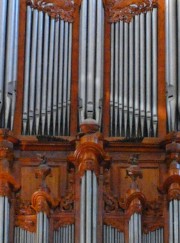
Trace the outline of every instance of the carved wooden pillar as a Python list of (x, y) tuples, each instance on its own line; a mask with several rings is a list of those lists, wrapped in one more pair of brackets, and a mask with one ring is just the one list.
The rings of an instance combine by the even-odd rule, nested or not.
[(142, 173), (139, 167), (136, 163), (138, 157), (134, 156), (131, 160), (132, 164), (131, 165), (127, 170), (127, 176), (129, 176), (132, 180), (132, 182), (130, 188), (127, 192), (125, 197), (125, 201), (124, 203), (126, 211), (125, 215), (126, 219), (126, 225), (128, 222), (129, 226), (129, 243), (133, 243), (131, 242), (137, 243), (142, 242), (142, 227), (141, 216), (144, 205), (145, 207), (146, 200), (144, 194), (140, 191), (136, 181), (137, 177), (142, 178)]
[(20, 189), (20, 185), (19, 184), (15, 179), (12, 174), (12, 163), (14, 158), (13, 151), (13, 143), (17, 143), (19, 141), (14, 138), (8, 133), (8, 130), (2, 129), (0, 131), (0, 243), (5, 243), (9, 241), (11, 237), (9, 237), (9, 233), (10, 211), (10, 200), (14, 192), (18, 191)]
[[(75, 164), (77, 175), (81, 184), (80, 189), (80, 195), (79, 199), (80, 203), (80, 232), (76, 232), (77, 234), (76, 236), (78, 240), (82, 243), (91, 243), (100, 242), (97, 237), (98, 210), (100, 210), (98, 207), (98, 182), (100, 171), (100, 167), (107, 164), (105, 163), (110, 160), (106, 155), (103, 149), (102, 137), (98, 132), (99, 126), (91, 119), (87, 119), (82, 123), (81, 128), (82, 134), (80, 135), (76, 150), (73, 155), (68, 159)], [(77, 237), (79, 235), (80, 233), (80, 237)]]
[(45, 180), (47, 176), (51, 173), (51, 168), (47, 165), (46, 160), (47, 159), (43, 158), (41, 163), (36, 171), (36, 177), (41, 179), (41, 183), (39, 187), (39, 190), (35, 192), (32, 196), (31, 203), (32, 201), (32, 206), (35, 210), (37, 214), (37, 221), (36, 238), (36, 242), (38, 243), (42, 243), (42, 242), (46, 243), (50, 242), (49, 239), (49, 221), (48, 216), (49, 218), (51, 208), (55, 208), (58, 204), (59, 202), (53, 198), (50, 192), (50, 190), (47, 186)]
[(166, 160), (169, 165), (168, 174), (167, 172), (166, 178), (163, 184), (160, 188), (160, 190), (162, 193), (167, 195), (167, 200), (169, 203), (169, 242), (171, 242), (178, 243), (180, 239), (179, 233), (180, 225), (180, 162), (179, 164), (180, 158), (180, 144), (175, 142), (172, 142), (166, 146), (166, 151), (167, 153)]

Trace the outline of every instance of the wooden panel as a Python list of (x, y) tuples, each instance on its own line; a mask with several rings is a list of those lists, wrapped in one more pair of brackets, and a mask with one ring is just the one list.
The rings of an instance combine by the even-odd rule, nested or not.
[[(31, 200), (31, 197), (34, 192), (38, 190), (38, 187), (40, 183), (40, 180), (36, 178), (35, 177), (35, 167), (22, 167), (21, 170), (21, 198), (24, 200)], [(47, 184), (51, 191), (51, 192), (55, 198), (58, 198), (60, 195), (60, 188), (59, 184), (60, 180), (60, 171), (59, 167), (54, 167), (56, 168), (52, 168), (52, 176), (47, 177), (46, 182), (47, 180)]]
[[(143, 174), (143, 178), (141, 179), (138, 178), (137, 181), (139, 188), (144, 194), (147, 200), (150, 201), (154, 200), (158, 198), (158, 193), (157, 188), (159, 181), (159, 170), (157, 169), (153, 169), (153, 168), (151, 169), (142, 169)], [(119, 180), (120, 194), (123, 198), (126, 192), (129, 188), (131, 183), (131, 179), (129, 178), (130, 177), (126, 178), (126, 169), (122, 168), (119, 168)]]

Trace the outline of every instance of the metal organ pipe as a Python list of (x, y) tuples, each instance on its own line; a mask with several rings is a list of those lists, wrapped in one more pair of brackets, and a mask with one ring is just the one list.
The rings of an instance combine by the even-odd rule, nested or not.
[(0, 196), (0, 218), (1, 216), (0, 225), (0, 243), (8, 243), (9, 233), (9, 204), (8, 197)]
[[(110, 132), (111, 136), (139, 137), (152, 136), (157, 136), (157, 126), (158, 122), (157, 115), (157, 56), (157, 9), (153, 9), (153, 11), (145, 14), (136, 15), (130, 23), (128, 24), (121, 21), (116, 23), (111, 23), (111, 83), (110, 106), (111, 117)], [(116, 105), (118, 99), (119, 110), (118, 113), (118, 120), (117, 118)], [(117, 66), (119, 74), (117, 79)], [(117, 34), (117, 30), (119, 27), (119, 34)]]
[(54, 241), (52, 242), (57, 243), (74, 243), (74, 224), (70, 225), (68, 225), (60, 227), (58, 230), (54, 231)]
[(15, 227), (14, 232), (14, 243), (34, 243), (35, 241), (35, 236), (36, 234), (25, 230), (18, 227)]
[(0, 30), (0, 126), (4, 128), (8, 128), (12, 129), (13, 125), (16, 94), (17, 67), (17, 57), (18, 39), (19, 5), (19, 0), (14, 0), (10, 1), (6, 0), (2, 0), (0, 3), (0, 19), (1, 23)]
[(142, 238), (142, 242), (145, 243), (153, 242), (154, 243), (163, 243), (164, 241), (163, 232), (163, 228), (160, 228), (152, 232), (150, 232), (147, 234), (143, 234)]
[(96, 243), (97, 241), (97, 179), (95, 174), (91, 171), (87, 170), (83, 176), (81, 182), (81, 195), (80, 216), (80, 243)]
[(141, 220), (141, 215), (136, 213), (134, 213), (131, 217), (129, 223), (129, 243), (138, 243), (142, 242), (142, 237)]
[(94, 0), (90, 1), (84, 0), (82, 3), (80, 15), (80, 41), (79, 76), (79, 96), (80, 122), (87, 118), (91, 118), (95, 119), (100, 123), (101, 119), (100, 114), (101, 111), (100, 102), (102, 98), (102, 83), (103, 71), (102, 67), (103, 53), (103, 49), (102, 45), (103, 41), (103, 24), (104, 18), (102, 1), (96, 1)]
[(38, 243), (43, 243), (41, 242), (48, 243), (49, 241), (48, 236), (49, 238), (48, 231), (48, 218), (46, 214), (47, 213), (41, 212), (40, 211), (37, 215), (37, 226), (36, 241)]
[(61, 20), (56, 21), (47, 14), (27, 6), (26, 33), (25, 69), (24, 84), (23, 122), (23, 135), (69, 135), (70, 99), (71, 73), (72, 36), (72, 24)]
[(178, 243), (180, 239), (179, 233), (180, 223), (180, 200), (176, 200), (176, 199), (169, 202), (169, 242), (171, 242)]
[(106, 243), (122, 243), (126, 242), (124, 240), (124, 233), (119, 231), (119, 230), (113, 227), (108, 225), (104, 225), (103, 228), (103, 242)]

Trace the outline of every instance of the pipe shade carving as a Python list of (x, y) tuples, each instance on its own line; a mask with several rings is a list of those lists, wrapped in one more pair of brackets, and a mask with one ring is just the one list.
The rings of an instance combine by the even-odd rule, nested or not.
[(147, 11), (152, 11), (154, 7), (157, 7), (157, 0), (114, 0), (104, 0), (105, 10), (107, 17), (108, 21), (112, 23), (113, 22), (123, 21), (129, 23), (135, 15), (140, 15), (138, 14), (149, 12)]
[(60, 18), (64, 20), (64, 21), (73, 22), (74, 20), (74, 18), (75, 4), (79, 6), (80, 5), (80, 1), (60, 0), (61, 1), (55, 0), (27, 0), (27, 4), (31, 6), (33, 8), (39, 10), (37, 11), (42, 11), (46, 13), (51, 17), (56, 19), (56, 20)]

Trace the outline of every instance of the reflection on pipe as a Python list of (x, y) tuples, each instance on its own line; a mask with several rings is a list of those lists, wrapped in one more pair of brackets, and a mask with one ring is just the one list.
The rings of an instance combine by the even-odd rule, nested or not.
[(47, 215), (43, 212), (39, 212), (37, 215), (37, 228), (36, 239), (36, 243), (48, 243), (49, 241), (48, 237), (49, 237), (48, 231), (48, 227), (49, 223), (48, 224), (48, 219)]
[(71, 65), (72, 43), (72, 24), (62, 20), (56, 21), (44, 13), (27, 6), (26, 29), (26, 40), (25, 63), (24, 86), (23, 117), (23, 135), (69, 135), (70, 109), (70, 97), (71, 75)]
[(97, 241), (97, 180), (96, 176), (94, 172), (87, 170), (82, 178), (81, 185), (81, 196), (80, 215), (80, 243), (96, 243)]
[(103, 28), (104, 18), (104, 13), (102, 1), (96, 1), (94, 0), (90, 1), (84, 0), (81, 5), (80, 20), (80, 37), (79, 70), (79, 119), (80, 123), (87, 118), (91, 118), (96, 119), (99, 124), (101, 123), (102, 96), (103, 88), (103, 50), (104, 32)]
[(25, 230), (18, 227), (15, 227), (14, 232), (14, 243), (33, 243), (37, 242), (35, 240), (36, 234)]
[(64, 226), (59, 228), (58, 230), (54, 231), (54, 241), (52, 242), (57, 243), (74, 243), (74, 226), (73, 224), (71, 225)]
[[(157, 136), (157, 127), (158, 123), (157, 116), (157, 40), (157, 9), (153, 9), (153, 11), (148, 13), (135, 16), (133, 20), (128, 24), (123, 22), (119, 22), (111, 24), (111, 82), (110, 105), (111, 118), (110, 125), (110, 136), (139, 137), (153, 137)], [(117, 77), (117, 67), (119, 72)], [(117, 103), (119, 108), (117, 110)]]
[(0, 30), (0, 127), (12, 129), (13, 128), (14, 116), (16, 93), (17, 67), (18, 43), (18, 37), (19, 15), (19, 0), (14, 0), (10, 1), (6, 0), (2, 0), (0, 3), (0, 23), (1, 21)]
[(162, 243), (164, 242), (163, 231), (164, 231), (163, 228), (159, 228), (161, 229), (158, 229), (152, 232), (150, 232), (147, 234), (143, 234), (142, 238), (142, 242), (145, 243), (153, 242), (154, 243)]
[(123, 243), (125, 242), (124, 237), (124, 233), (119, 231), (119, 230), (113, 227), (108, 225), (104, 225), (103, 228), (103, 243)]

